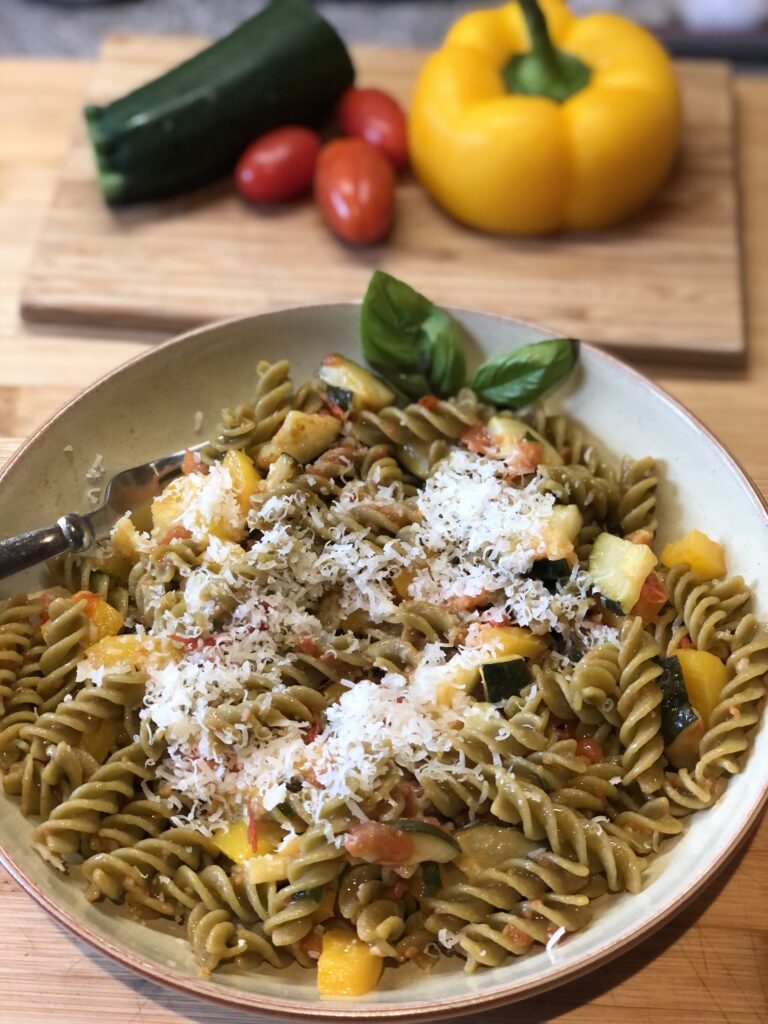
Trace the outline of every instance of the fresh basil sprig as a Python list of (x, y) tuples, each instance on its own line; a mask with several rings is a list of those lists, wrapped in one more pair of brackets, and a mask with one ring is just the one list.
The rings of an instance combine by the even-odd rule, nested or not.
[(554, 385), (568, 376), (577, 361), (579, 352), (579, 343), (576, 339), (558, 338), (527, 344), (481, 364), (469, 382), (469, 387), (473, 389), (480, 400), (504, 408), (515, 408), (528, 404)]
[[(361, 333), (363, 353), (369, 364), (404, 397), (415, 401), (428, 394), (444, 398), (454, 395), (466, 383), (466, 365), (459, 326), (448, 313), (405, 283), (377, 269), (371, 277), (361, 309)], [(579, 343), (576, 339), (558, 338), (529, 344), (512, 350), (482, 364), (468, 383), (480, 400), (502, 408), (516, 408), (527, 404), (569, 375), (579, 357)]]
[(363, 352), (368, 363), (408, 398), (415, 399), (431, 394), (444, 398), (454, 394), (465, 384), (466, 366), (459, 327), (450, 315), (405, 283), (377, 269), (372, 276), (362, 304), (361, 317), (361, 332)]

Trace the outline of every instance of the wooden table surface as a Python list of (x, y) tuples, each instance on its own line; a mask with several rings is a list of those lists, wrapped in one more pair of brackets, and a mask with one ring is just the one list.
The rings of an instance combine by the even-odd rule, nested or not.
[[(475, 1024), (566, 1022), (573, 1024), (710, 1024), (765, 1024), (768, 1014), (768, 822), (766, 818), (718, 880), (672, 922), (646, 942), (595, 973), (537, 999), (510, 1008), (465, 1018)], [(89, 70), (84, 62), (46, 62), (43, 76), (40, 63), (3, 60), (0, 64), (0, 433), (6, 440), (25, 436), (77, 389), (146, 347), (148, 338), (69, 335), (55, 329), (32, 332), (18, 318), (19, 290), (32, 245), (70, 138)], [(0, 1020), (9, 1024), (97, 1024), (172, 1024), (252, 1024), (260, 1018), (218, 1009), (138, 978), (72, 939), (5, 876), (0, 873), (0, 933), (4, 938), (0, 964)], [(737, 81), (747, 296), (747, 322), (750, 353), (747, 369), (729, 372), (688, 367), (651, 374), (699, 415), (732, 449), (764, 491), (768, 492), (768, 174), (768, 78)], [(10, 453), (15, 442), (0, 439), (0, 458)], [(55, 74), (56, 90), (48, 88)]]

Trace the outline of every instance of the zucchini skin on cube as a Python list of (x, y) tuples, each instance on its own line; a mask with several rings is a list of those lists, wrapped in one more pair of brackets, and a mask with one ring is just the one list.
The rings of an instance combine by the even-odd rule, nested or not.
[(267, 7), (217, 42), (165, 74), (108, 105), (85, 107), (84, 116), (97, 163), (99, 184), (106, 203), (116, 205), (168, 197), (203, 185), (229, 174), (247, 144), (270, 129), (286, 124), (314, 124), (326, 117), (343, 91), (354, 81), (354, 69), (343, 41), (307, 0), (273, 0)]

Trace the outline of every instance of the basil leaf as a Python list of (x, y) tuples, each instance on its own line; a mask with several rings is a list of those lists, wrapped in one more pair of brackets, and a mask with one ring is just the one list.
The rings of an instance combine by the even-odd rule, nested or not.
[(578, 358), (579, 342), (574, 339), (558, 338), (528, 344), (492, 359), (481, 365), (468, 383), (481, 400), (504, 408), (515, 408), (527, 404), (567, 376), (573, 368)]
[(363, 352), (368, 363), (408, 398), (417, 399), (427, 394), (445, 397), (455, 394), (464, 384), (466, 377), (466, 364), (458, 326), (448, 314), (405, 283), (377, 269), (372, 275), (361, 309), (361, 335)]

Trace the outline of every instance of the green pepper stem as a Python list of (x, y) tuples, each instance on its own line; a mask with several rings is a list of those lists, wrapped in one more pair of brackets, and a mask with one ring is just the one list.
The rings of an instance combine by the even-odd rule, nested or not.
[(561, 103), (586, 86), (589, 81), (591, 72), (588, 66), (575, 56), (557, 49), (552, 42), (545, 17), (537, 0), (518, 0), (525, 20), (532, 48), (528, 53), (514, 55), (501, 71), (507, 89), (511, 92), (545, 97)]
[(537, 0), (518, 0), (526, 23), (531, 45), (531, 53), (536, 56), (541, 63), (547, 65), (555, 75), (559, 73), (558, 53), (552, 42), (544, 15)]

